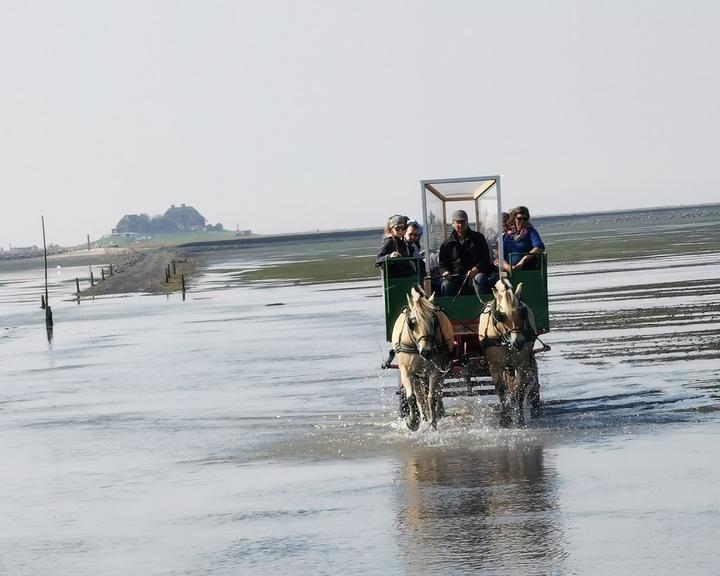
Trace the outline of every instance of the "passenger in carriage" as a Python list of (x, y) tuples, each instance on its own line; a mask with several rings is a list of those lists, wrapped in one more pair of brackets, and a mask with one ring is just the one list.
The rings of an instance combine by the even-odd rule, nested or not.
[(405, 235), (405, 240), (411, 251), (411, 255), (417, 258), (422, 258), (420, 242), (423, 232), (422, 226), (416, 220), (409, 220), (407, 223), (407, 227)]
[(513, 270), (536, 269), (540, 260), (534, 255), (544, 252), (545, 246), (537, 230), (530, 222), (530, 214), (528, 208), (524, 206), (519, 206), (509, 212), (509, 226), (503, 237), (503, 250), (505, 258), (503, 268), (507, 271)]
[(394, 277), (402, 277), (413, 276), (417, 274), (416, 263), (406, 260), (395, 262), (391, 262), (392, 259), (401, 258), (408, 258), (412, 256), (411, 248), (405, 239), (407, 227), (407, 217), (400, 215), (391, 216), (385, 226), (384, 236), (380, 251), (373, 262), (376, 267), (381, 267), (384, 262), (388, 262), (388, 273)]
[(420, 243), (423, 232), (423, 226), (414, 220), (409, 220), (407, 223), (407, 227), (405, 235), (405, 240), (410, 250), (411, 256), (417, 259), (417, 265), (419, 269), (419, 275), (424, 278), (426, 271), (423, 254)]
[(452, 223), (453, 231), (448, 239), (441, 245), (439, 253), (439, 267), (442, 277), (441, 296), (454, 296), (459, 293), (472, 294), (473, 290), (479, 296), (491, 293), (491, 280), (495, 276), (488, 245), (483, 234), (469, 228), (467, 213), (463, 210), (456, 210), (452, 216)]

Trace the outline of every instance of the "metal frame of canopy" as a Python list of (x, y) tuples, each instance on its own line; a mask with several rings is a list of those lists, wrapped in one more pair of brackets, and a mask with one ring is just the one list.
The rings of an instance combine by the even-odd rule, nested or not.
[[(442, 222), (444, 238), (452, 221), (448, 221), (448, 214), (447, 205), (456, 202), (472, 202), (474, 206), (475, 223), (481, 223), (480, 203), (484, 197), (495, 193), (496, 228), (498, 237), (502, 238), (502, 228), (501, 175), (440, 179), (420, 180), (423, 218), (423, 224), (428, 230), (430, 221), (430, 217), (428, 213), (428, 193), (442, 202)], [(426, 255), (430, 255), (434, 248), (431, 244), (431, 237), (429, 233), (424, 235), (423, 241)], [(500, 240), (497, 247), (499, 263), (504, 261), (503, 244)], [(499, 265), (499, 272), (502, 273), (502, 266)]]

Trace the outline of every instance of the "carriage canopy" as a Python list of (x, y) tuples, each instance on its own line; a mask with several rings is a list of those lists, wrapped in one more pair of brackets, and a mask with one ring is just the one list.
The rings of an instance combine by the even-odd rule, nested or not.
[[(465, 210), (468, 215), (468, 223), (470, 227), (482, 233), (490, 246), (495, 246), (502, 229), (501, 186), (501, 175), (465, 178), (426, 180), (421, 181), (421, 196), (423, 204), (423, 219), (426, 226), (424, 236), (426, 258), (432, 275), (435, 271), (440, 246), (452, 231), (452, 213), (457, 210)], [(502, 262), (502, 241), (498, 246), (499, 256)]]

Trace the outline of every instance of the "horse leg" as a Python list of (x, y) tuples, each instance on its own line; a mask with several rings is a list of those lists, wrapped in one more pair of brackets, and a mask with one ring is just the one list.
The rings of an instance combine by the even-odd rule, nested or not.
[(428, 392), (428, 406), (431, 417), (429, 420), (433, 429), (437, 429), (437, 422), (444, 414), (444, 408), (442, 400), (442, 377), (438, 372), (432, 371), (428, 378), (429, 385)]
[(508, 390), (509, 394), (509, 405), (508, 424), (511, 424), (514, 416), (515, 421), (518, 426), (524, 426), (524, 416), (522, 404), (523, 391), (522, 380), (519, 371), (512, 366), (506, 365), (503, 371), (503, 379)]
[(416, 398), (414, 392), (414, 385), (415, 375), (411, 375), (412, 365), (412, 361), (401, 357), (405, 354), (399, 356), (399, 363), (401, 383), (403, 387), (406, 405), (406, 409), (405, 414), (400, 414), (404, 419), (407, 426), (411, 431), (416, 431), (420, 423), (420, 415)]
[(500, 367), (503, 361), (502, 352), (498, 347), (494, 347), (486, 349), (486, 359), (491, 378), (500, 402), (500, 419), (499, 423), (501, 427), (508, 427), (511, 423), (511, 419), (508, 392), (504, 377), (504, 369), (502, 373)]
[(408, 407), (407, 396), (403, 379), (401, 374), (399, 374), (399, 384), (397, 392), (398, 397), (399, 401), (399, 414), (400, 418), (405, 418), (408, 413)]
[(517, 390), (516, 394), (518, 406), (518, 425), (525, 426), (525, 414), (527, 409), (528, 415), (531, 415), (531, 411), (534, 407), (533, 398), (537, 398), (537, 368), (534, 357), (532, 354), (532, 343), (529, 343), (517, 356), (515, 375)]
[(415, 375), (413, 378), (413, 387), (418, 406), (419, 406), (423, 418), (429, 422), (432, 422), (432, 414), (430, 409), (429, 411), (428, 390), (428, 378), (426, 373), (422, 377)]

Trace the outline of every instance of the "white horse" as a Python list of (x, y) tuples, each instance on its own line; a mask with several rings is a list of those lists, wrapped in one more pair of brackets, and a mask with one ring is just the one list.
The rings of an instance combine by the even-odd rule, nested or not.
[(411, 293), (407, 297), (408, 305), (396, 319), (392, 334), (392, 339), (399, 369), (402, 389), (407, 406), (404, 416), (408, 428), (414, 431), (418, 429), (421, 417), (427, 420), (434, 429), (437, 421), (444, 413), (442, 398), (442, 386), (445, 372), (442, 366), (454, 348), (452, 324), (445, 314), (434, 304), (434, 293), (428, 300), (421, 286), (412, 286)]
[(525, 408), (530, 396), (537, 393), (536, 386), (536, 373), (533, 349), (537, 333), (532, 310), (521, 301), (522, 283), (514, 290), (508, 280), (500, 279), (493, 288), (494, 300), (487, 305), (481, 314), (479, 324), (479, 337), (493, 382), (501, 403), (501, 425), (511, 425), (513, 413), (518, 425), (525, 425)]

